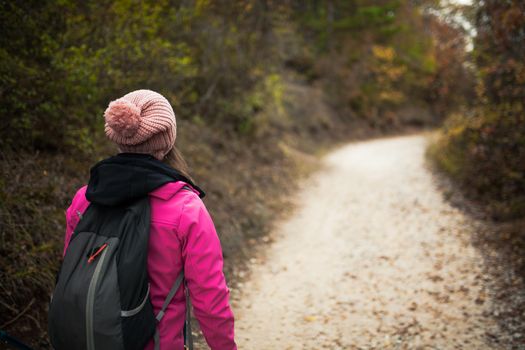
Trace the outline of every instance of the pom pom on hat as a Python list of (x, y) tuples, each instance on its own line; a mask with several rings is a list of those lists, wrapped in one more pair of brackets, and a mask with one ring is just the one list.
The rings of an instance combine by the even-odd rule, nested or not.
[(125, 138), (132, 138), (137, 132), (141, 122), (141, 109), (133, 103), (123, 99), (118, 99), (110, 103), (104, 114), (105, 120), (108, 126), (116, 133)]

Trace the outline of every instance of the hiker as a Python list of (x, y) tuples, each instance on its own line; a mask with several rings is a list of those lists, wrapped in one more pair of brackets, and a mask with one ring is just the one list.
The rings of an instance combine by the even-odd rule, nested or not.
[[(98, 163), (92, 168), (88, 185), (79, 189), (66, 213), (67, 225), (65, 240), (64, 258), (50, 306), (49, 327), (51, 340), (55, 348), (68, 347), (75, 341), (85, 341), (88, 345), (77, 348), (98, 349), (118, 348), (115, 342), (123, 342), (123, 349), (141, 348), (166, 350), (183, 349), (191, 336), (187, 321), (189, 306), (186, 297), (186, 292), (203, 334), (212, 350), (236, 350), (234, 339), (234, 318), (229, 303), (229, 293), (223, 272), (223, 260), (221, 247), (213, 222), (200, 197), (205, 193), (191, 181), (185, 161), (174, 145), (176, 138), (176, 119), (171, 105), (161, 94), (148, 90), (137, 90), (111, 102), (105, 112), (105, 133), (118, 147), (120, 153)], [(139, 248), (132, 247), (141, 238), (141, 227), (149, 227), (147, 247), (143, 265), (130, 265), (124, 269), (124, 264), (135, 264), (140, 257)], [(71, 294), (75, 284), (85, 284), (85, 292), (79, 291), (82, 302), (73, 302)], [(120, 297), (119, 317), (110, 316), (112, 305), (103, 301), (109, 299), (118, 301)], [(148, 280), (138, 288), (129, 288), (141, 274)], [(78, 303), (83, 306), (76, 312), (64, 311), (65, 305), (72, 311)], [(129, 230), (137, 230), (136, 237), (128, 238)], [(87, 318), (78, 321), (73, 319), (85, 313)], [(78, 330), (65, 329), (79, 323)], [(126, 310), (122, 305), (133, 299)], [(128, 271), (130, 266), (136, 266), (137, 271)], [(113, 223), (115, 216), (119, 216), (117, 223)], [(123, 253), (135, 249), (137, 253)], [(89, 278), (77, 277), (85, 273)], [(113, 237), (118, 230), (120, 236)]]

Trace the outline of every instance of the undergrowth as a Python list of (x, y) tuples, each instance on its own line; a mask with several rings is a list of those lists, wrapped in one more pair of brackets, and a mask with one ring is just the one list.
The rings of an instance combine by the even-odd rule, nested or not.
[(495, 114), (468, 118), (457, 116), (450, 118), (442, 129), (437, 139), (429, 148), (428, 153), (441, 170), (457, 182), (468, 197), (481, 203), (490, 217), (496, 220), (508, 220), (523, 217), (525, 213), (525, 138), (522, 131), (523, 120), (518, 117), (512, 118)]

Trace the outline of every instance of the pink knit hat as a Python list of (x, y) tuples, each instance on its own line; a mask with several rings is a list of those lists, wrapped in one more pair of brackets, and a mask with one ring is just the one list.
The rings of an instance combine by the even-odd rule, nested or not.
[(144, 153), (153, 155), (157, 159), (162, 160), (167, 153), (171, 150), (175, 142), (176, 136), (176, 121), (174, 112), (169, 102), (160, 94), (150, 90), (136, 90), (110, 103), (104, 114), (105, 120), (105, 132), (108, 138), (113, 141), (118, 145), (121, 152)]

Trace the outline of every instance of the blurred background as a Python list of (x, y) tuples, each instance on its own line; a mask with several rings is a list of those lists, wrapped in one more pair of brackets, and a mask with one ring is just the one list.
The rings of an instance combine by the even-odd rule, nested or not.
[(208, 193), (207, 202), (220, 234), (230, 281), (232, 267), (250, 257), (253, 245), (267, 233), (277, 212), (283, 209), (299, 178), (316, 169), (315, 158), (337, 145), (354, 140), (426, 130), (438, 130), (427, 154), (438, 170), (450, 177), (462, 194), (480, 204), (489, 220), (515, 222), (525, 215), (525, 3), (521, 0), (440, 1), (436, 0), (152, 0), (80, 1), (64, 0), (0, 1), (0, 276), (0, 328), (25, 339), (37, 348), (47, 348), (47, 305), (60, 259), (65, 228), (64, 212), (76, 190), (87, 181), (91, 164), (116, 152), (103, 133), (103, 113), (109, 102), (132, 90), (146, 88), (160, 92), (173, 104), (178, 124), (177, 145), (187, 159), (196, 182)]

